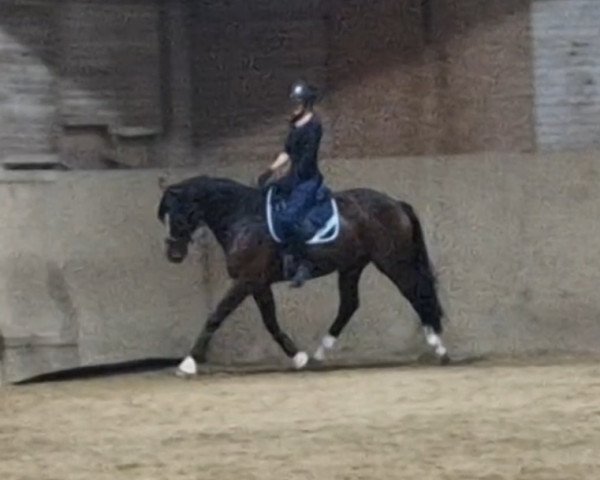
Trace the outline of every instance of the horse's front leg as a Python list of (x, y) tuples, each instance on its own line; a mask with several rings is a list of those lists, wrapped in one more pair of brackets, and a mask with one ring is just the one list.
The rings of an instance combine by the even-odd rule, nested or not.
[(284, 352), (293, 362), (296, 369), (300, 369), (307, 365), (309, 357), (306, 352), (300, 351), (291, 339), (281, 328), (276, 317), (276, 310), (274, 298), (272, 290), (269, 286), (264, 286), (257, 289), (253, 292), (253, 296), (257, 304), (261, 314), (263, 322), (268, 331)]
[(179, 365), (177, 372), (178, 375), (183, 376), (195, 375), (197, 372), (197, 364), (206, 362), (206, 354), (212, 337), (225, 320), (245, 299), (249, 294), (251, 290), (248, 285), (241, 283), (235, 283), (227, 292), (214, 311), (209, 317), (189, 354)]

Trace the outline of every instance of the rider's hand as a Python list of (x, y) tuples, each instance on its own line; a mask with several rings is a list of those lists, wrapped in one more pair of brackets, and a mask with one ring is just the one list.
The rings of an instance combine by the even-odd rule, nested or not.
[(262, 188), (263, 187), (268, 183), (271, 178), (273, 174), (273, 171), (269, 169), (262, 173), (258, 178), (258, 186)]
[(273, 171), (273, 176), (275, 180), (279, 180), (284, 177), (289, 173), (290, 169), (290, 164), (291, 163), (287, 162), (282, 165)]

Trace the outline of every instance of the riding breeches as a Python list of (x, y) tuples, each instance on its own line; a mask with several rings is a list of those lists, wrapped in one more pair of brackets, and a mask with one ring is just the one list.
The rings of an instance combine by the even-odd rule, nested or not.
[(285, 251), (297, 251), (303, 248), (305, 240), (302, 225), (305, 217), (312, 207), (315, 206), (317, 193), (321, 185), (321, 179), (302, 182), (293, 189), (285, 201), (285, 208), (279, 214), (279, 218), (282, 229), (282, 240), (285, 246)]

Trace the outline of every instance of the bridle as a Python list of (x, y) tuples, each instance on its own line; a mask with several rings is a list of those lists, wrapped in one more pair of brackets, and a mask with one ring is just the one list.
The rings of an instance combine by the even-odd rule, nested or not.
[(164, 218), (164, 222), (166, 227), (167, 232), (167, 236), (165, 238), (165, 243), (171, 245), (185, 241), (193, 245), (194, 241), (193, 235), (187, 234), (183, 237), (179, 238), (174, 238), (171, 234), (170, 215), (167, 213)]
[(170, 219), (170, 215), (166, 212), (164, 219), (164, 223), (166, 227), (167, 233), (165, 240), (166, 243), (173, 243), (177, 241), (176, 239), (171, 236)]

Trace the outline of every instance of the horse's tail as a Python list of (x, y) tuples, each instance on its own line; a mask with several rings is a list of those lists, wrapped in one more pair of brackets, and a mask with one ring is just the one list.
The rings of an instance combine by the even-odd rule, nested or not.
[(400, 201), (401, 207), (410, 219), (413, 234), (412, 236), (415, 252), (414, 261), (418, 266), (422, 273), (427, 273), (431, 276), (433, 281), (436, 282), (436, 280), (426, 244), (424, 234), (421, 223), (413, 207), (406, 202)]
[(429, 309), (432, 314), (428, 317), (434, 321), (434, 328), (437, 333), (441, 333), (442, 330), (441, 319), (445, 316), (444, 311), (440, 303), (437, 291), (437, 277), (433, 266), (431, 262), (425, 240), (423, 229), (420, 221), (414, 209), (410, 204), (401, 201), (400, 206), (409, 218), (412, 226), (412, 236), (414, 248), (413, 266), (418, 273), (421, 280), (418, 282), (420, 286), (422, 294), (429, 298), (431, 303)]

